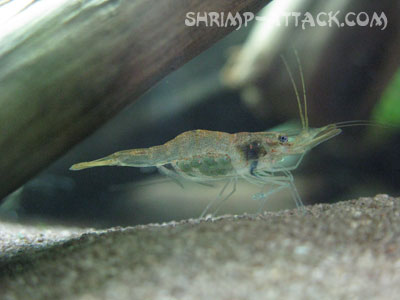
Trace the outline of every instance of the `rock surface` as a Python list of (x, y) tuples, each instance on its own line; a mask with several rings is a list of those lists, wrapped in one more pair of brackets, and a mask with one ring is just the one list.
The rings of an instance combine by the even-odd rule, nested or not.
[(392, 198), (386, 195), (379, 195), (373, 198), (365, 198), (329, 205), (316, 205), (309, 207), (306, 215), (293, 211), (286, 211), (261, 215), (224, 216), (215, 219), (182, 221), (159, 225), (148, 225), (129, 228), (115, 228), (105, 231), (58, 228), (51, 229), (31, 228), (20, 225), (2, 225), (0, 242), (1, 258), (0, 299), (398, 299), (400, 290), (400, 198)]

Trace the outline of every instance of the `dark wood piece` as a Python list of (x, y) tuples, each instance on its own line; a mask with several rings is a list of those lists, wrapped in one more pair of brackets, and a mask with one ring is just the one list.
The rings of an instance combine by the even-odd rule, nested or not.
[[(175, 70), (232, 31), (235, 27), (189, 27), (184, 24), (187, 12), (256, 12), (270, 1), (252, 0), (190, 0), (159, 0), (110, 1), (66, 1), (59, 7), (53, 7), (51, 12), (15, 30), (6, 38), (0, 41), (0, 199), (14, 190), (108, 120), (125, 106), (132, 102), (166, 75)], [(15, 18), (34, 9), (36, 5), (42, 5), (44, 1), (37, 1), (18, 13)]]

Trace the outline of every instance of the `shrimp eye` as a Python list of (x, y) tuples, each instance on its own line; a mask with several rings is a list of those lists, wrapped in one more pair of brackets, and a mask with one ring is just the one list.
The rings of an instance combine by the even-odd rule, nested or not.
[(288, 141), (288, 137), (284, 135), (280, 135), (278, 138), (281, 143), (287, 143)]

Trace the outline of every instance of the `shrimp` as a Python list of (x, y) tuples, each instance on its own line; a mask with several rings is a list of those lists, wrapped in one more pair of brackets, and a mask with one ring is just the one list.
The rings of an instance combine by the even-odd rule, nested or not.
[[(217, 199), (209, 203), (200, 217), (204, 217), (216, 200), (220, 202), (215, 212), (236, 190), (237, 179), (243, 179), (263, 189), (267, 184), (274, 187), (266, 193), (261, 192), (253, 195), (253, 199), (261, 200), (262, 208), (270, 195), (283, 189), (289, 188), (298, 209), (304, 210), (304, 206), (294, 183), (294, 179), (291, 172), (297, 168), (305, 155), (309, 150), (341, 133), (341, 130), (337, 124), (331, 124), (318, 128), (309, 128), (308, 123), (306, 94), (303, 73), (299, 57), (295, 51), (300, 74), (303, 92), (303, 104), (300, 99), (299, 92), (290, 69), (284, 57), (282, 59), (287, 70), (296, 95), (302, 129), (297, 131), (241, 132), (232, 134), (224, 132), (204, 130), (195, 130), (184, 132), (164, 144), (148, 148), (124, 150), (93, 161), (77, 163), (71, 166), (70, 170), (78, 170), (101, 166), (157, 167), (161, 173), (176, 179), (182, 178), (200, 183), (208, 183), (214, 181), (226, 181)], [(297, 160), (293, 165), (289, 166), (284, 165), (284, 160), (291, 156), (296, 156)], [(233, 189), (223, 198), (225, 191), (230, 183)]]

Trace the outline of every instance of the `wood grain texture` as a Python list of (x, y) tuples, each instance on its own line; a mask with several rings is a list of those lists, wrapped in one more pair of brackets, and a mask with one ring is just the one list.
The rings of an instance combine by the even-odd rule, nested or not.
[[(58, 1), (57, 7), (51, 0), (35, 2), (19, 12), (9, 20), (0, 39), (0, 199), (7, 195), (97, 128), (128, 104), (132, 102), (166, 75), (178, 68), (234, 29), (234, 27), (189, 27), (184, 25), (186, 12), (256, 12), (270, 1), (246, 0), (215, 1), (211, 0), (148, 0)], [(22, 20), (27, 20), (30, 13), (47, 6), (44, 12), (22, 26), (12, 27)], [(0, 5), (0, 10), (5, 9), (9, 3)]]

